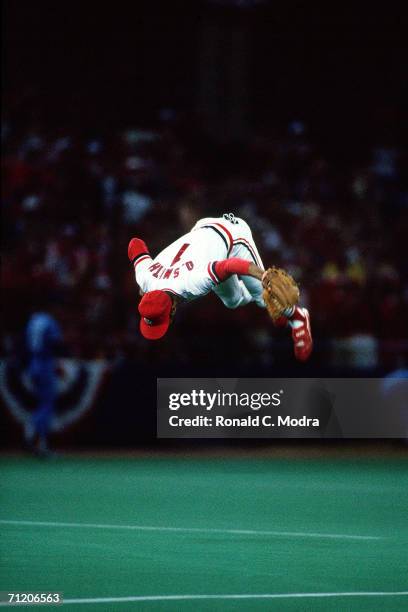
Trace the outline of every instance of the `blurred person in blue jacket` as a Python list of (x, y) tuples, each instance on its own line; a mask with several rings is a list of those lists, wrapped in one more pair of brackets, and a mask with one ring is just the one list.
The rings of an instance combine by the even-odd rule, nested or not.
[(46, 312), (36, 312), (31, 315), (26, 327), (25, 337), (28, 359), (28, 370), (33, 386), (36, 399), (36, 407), (30, 420), (26, 423), (24, 435), (27, 449), (41, 456), (46, 456), (50, 454), (48, 443), (48, 438), (56, 400), (57, 388), (56, 356), (62, 342), (62, 335), (60, 326), (52, 315)]

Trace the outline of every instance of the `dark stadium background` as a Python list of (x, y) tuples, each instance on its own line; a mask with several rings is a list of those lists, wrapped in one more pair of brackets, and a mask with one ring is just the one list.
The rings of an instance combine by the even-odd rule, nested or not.
[[(45, 303), (56, 312), (65, 334), (64, 356), (80, 360), (104, 359), (110, 368), (92, 414), (66, 433), (67, 443), (118, 445), (154, 438), (156, 376), (290, 376), (385, 375), (407, 364), (408, 346), (406, 316), (408, 299), (406, 241), (408, 226), (408, 199), (406, 133), (407, 90), (404, 24), (400, 14), (389, 6), (363, 8), (344, 4), (337, 10), (296, 2), (155, 2), (118, 3), (21, 1), (3, 2), (3, 68), (2, 157), (4, 329), (1, 356), (19, 365), (23, 328), (31, 311)], [(189, 228), (197, 217), (232, 211), (245, 216), (252, 228), (265, 263), (287, 266), (301, 282), (304, 299), (311, 309), (316, 348), (310, 365), (295, 364), (286, 334), (274, 331), (265, 316), (255, 306), (229, 313), (213, 295), (180, 310), (174, 328), (161, 343), (149, 344), (138, 335), (137, 293), (126, 255), (128, 239), (137, 234), (156, 252)], [(5, 410), (0, 421), (9, 443), (14, 444), (20, 434)]]

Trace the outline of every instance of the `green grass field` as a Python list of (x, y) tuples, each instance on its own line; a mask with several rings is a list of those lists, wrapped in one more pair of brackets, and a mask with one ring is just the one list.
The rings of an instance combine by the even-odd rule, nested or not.
[(1, 555), (0, 591), (63, 591), (67, 610), (105, 610), (188, 611), (215, 610), (230, 611), (291, 610), (301, 611), (408, 610), (408, 462), (402, 458), (362, 459), (315, 458), (311, 459), (185, 458), (168, 455), (159, 457), (109, 458), (70, 457), (44, 462), (19, 457), (1, 459), (0, 549)]

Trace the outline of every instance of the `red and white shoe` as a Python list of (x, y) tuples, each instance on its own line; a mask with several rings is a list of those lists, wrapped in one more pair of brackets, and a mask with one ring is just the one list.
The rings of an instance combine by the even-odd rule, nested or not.
[(294, 343), (294, 351), (296, 359), (300, 361), (306, 361), (310, 356), (312, 352), (313, 344), (310, 321), (310, 317), (308, 309), (296, 306), (294, 314), (287, 320), (292, 330), (292, 336)]

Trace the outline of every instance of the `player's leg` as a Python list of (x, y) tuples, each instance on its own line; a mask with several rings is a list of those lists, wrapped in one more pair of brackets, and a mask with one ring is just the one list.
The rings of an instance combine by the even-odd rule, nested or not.
[(48, 439), (54, 408), (56, 396), (56, 380), (53, 372), (43, 372), (39, 378), (38, 391), (38, 401), (37, 408), (33, 416), (33, 424), (38, 437), (38, 452), (43, 455), (49, 454)]
[[(277, 326), (288, 326), (291, 330), (295, 355), (298, 360), (305, 361), (309, 358), (312, 351), (313, 345), (309, 311), (305, 308), (296, 305), (292, 312), (284, 313), (288, 316), (282, 316)], [(239, 257), (250, 261), (256, 264), (260, 268), (264, 269), (264, 267), (250, 229), (247, 223), (241, 219), (235, 219), (237, 222), (235, 226), (238, 230), (234, 232), (234, 245), (230, 255), (232, 257)], [(243, 276), (242, 280), (253, 299), (260, 307), (266, 307), (262, 296), (263, 290), (261, 282), (251, 277)]]
[[(264, 269), (263, 263), (253, 238), (250, 228), (246, 222), (239, 218), (235, 218), (237, 223), (235, 225), (233, 248), (231, 249), (230, 257), (238, 257), (250, 261), (262, 269)], [(263, 291), (262, 284), (259, 280), (249, 276), (243, 276), (242, 281), (252, 297), (252, 301), (256, 302), (258, 306), (264, 308), (265, 304), (262, 295)]]
[(244, 284), (235, 274), (214, 288), (213, 291), (222, 301), (227, 308), (234, 309), (245, 305), (253, 301), (253, 297)]
[[(225, 246), (231, 246), (233, 232), (235, 225), (231, 223), (230, 219), (222, 217), (218, 218), (209, 218), (207, 222), (213, 224), (219, 221), (224, 229), (223, 236), (220, 237), (219, 232), (210, 232), (203, 241), (197, 243), (196, 247), (197, 259), (201, 257), (203, 261), (220, 260), (225, 259)], [(213, 292), (218, 296), (227, 308), (234, 309), (245, 305), (253, 301), (253, 297), (244, 284), (237, 275), (233, 275), (213, 288)], [(198, 223), (207, 221), (205, 218)]]
[(38, 434), (36, 426), (36, 422), (35, 415), (40, 406), (40, 383), (39, 370), (37, 360), (34, 359), (30, 361), (28, 372), (31, 382), (32, 388), (36, 403), (36, 410), (28, 416), (24, 424), (24, 444), (26, 449), (30, 452), (34, 452)]

